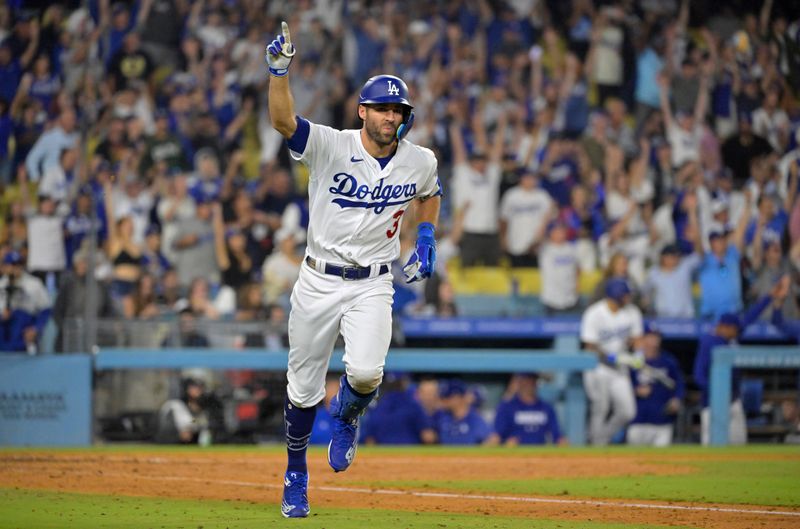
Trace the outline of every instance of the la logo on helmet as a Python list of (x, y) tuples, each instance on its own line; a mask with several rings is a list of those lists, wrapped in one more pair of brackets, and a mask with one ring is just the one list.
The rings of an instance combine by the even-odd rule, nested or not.
[(392, 80), (387, 80), (389, 86), (388, 90), (388, 94), (392, 95), (399, 96), (400, 90), (399, 92), (399, 87), (392, 82)]

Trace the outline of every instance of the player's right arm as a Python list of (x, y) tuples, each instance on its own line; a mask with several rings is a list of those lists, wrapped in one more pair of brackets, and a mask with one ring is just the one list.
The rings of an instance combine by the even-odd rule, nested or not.
[(297, 128), (297, 123), (295, 118), (294, 103), (289, 84), (288, 73), (289, 66), (296, 51), (291, 41), (288, 25), (282, 21), (282, 35), (278, 35), (267, 47), (265, 57), (269, 67), (270, 77), (268, 106), (273, 127), (282, 135), (288, 139), (293, 136)]

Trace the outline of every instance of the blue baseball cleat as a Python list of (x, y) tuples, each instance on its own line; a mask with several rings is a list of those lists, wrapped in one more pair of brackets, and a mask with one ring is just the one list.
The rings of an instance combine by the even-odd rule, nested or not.
[(368, 394), (358, 394), (350, 387), (345, 374), (340, 379), (339, 391), (331, 400), (330, 411), (333, 421), (332, 438), (328, 446), (328, 462), (335, 472), (345, 471), (351, 464), (355, 456), (359, 434), (359, 419), (369, 404), (379, 394), (377, 389)]
[[(349, 420), (342, 417), (338, 417), (334, 415), (333, 418), (332, 438), (328, 446), (328, 461), (333, 470), (337, 472), (345, 471), (352, 463), (357, 449), (359, 428), (359, 416)], [(330, 409), (334, 410), (338, 408), (338, 395), (333, 398)]]
[(310, 511), (307, 494), (308, 482), (308, 475), (300, 472), (287, 471), (284, 480), (284, 487), (282, 503), (281, 507), (282, 515), (287, 518), (298, 518), (307, 517)]

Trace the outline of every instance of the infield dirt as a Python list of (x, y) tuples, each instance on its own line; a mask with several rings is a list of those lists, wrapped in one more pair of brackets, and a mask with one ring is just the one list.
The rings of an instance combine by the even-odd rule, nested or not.
[[(371, 508), (408, 511), (496, 515), (551, 519), (724, 529), (795, 529), (800, 526), (800, 516), (770, 514), (766, 511), (800, 514), (799, 508), (646, 501), (634, 498), (597, 499), (564, 495), (550, 497), (512, 493), (487, 493), (485, 488), (471, 490), (462, 484), (499, 478), (529, 480), (549, 478), (609, 477), (690, 473), (694, 471), (686, 457), (680, 455), (653, 463), (645, 458), (627, 455), (575, 455), (565, 458), (555, 452), (551, 455), (512, 454), (500, 456), (427, 454), (409, 455), (364, 451), (346, 473), (334, 474), (327, 465), (323, 454), (315, 451), (310, 460), (311, 481), (309, 494), (314, 510), (319, 513), (327, 506), (341, 508)], [(175, 450), (150, 450), (128, 454), (121, 452), (98, 453), (27, 451), (0, 453), (0, 487), (112, 495), (227, 500), (275, 505), (277, 516), (285, 458), (276, 452), (194, 451), (185, 453)], [(423, 481), (440, 482), (444, 480), (463, 482), (457, 491), (418, 484)], [(380, 482), (404, 482), (415, 482), (414, 487), (383, 486)]]

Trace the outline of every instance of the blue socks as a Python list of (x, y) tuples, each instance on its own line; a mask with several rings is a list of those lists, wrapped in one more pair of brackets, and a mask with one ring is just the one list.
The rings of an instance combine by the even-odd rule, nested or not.
[(308, 408), (299, 408), (292, 404), (287, 398), (285, 402), (284, 413), (288, 459), (287, 471), (301, 472), (307, 474), (307, 469), (306, 454), (316, 414), (316, 406)]

